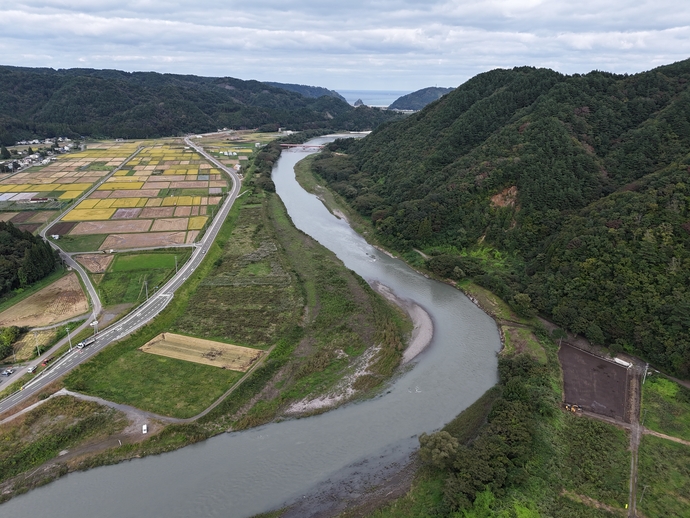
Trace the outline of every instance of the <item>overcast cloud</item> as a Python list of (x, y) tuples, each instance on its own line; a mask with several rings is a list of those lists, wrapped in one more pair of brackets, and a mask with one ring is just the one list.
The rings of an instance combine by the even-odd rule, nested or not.
[(336, 89), (373, 89), (414, 90), (428, 86), (456, 86), (478, 73), (495, 68), (527, 65), (552, 68), (564, 73), (584, 73), (593, 69), (633, 73), (690, 57), (690, 5), (676, 0), (631, 1), (627, 0), (510, 0), (474, 1), (350, 0), (345, 2), (270, 0), (211, 2), (203, 0), (54, 0), (29, 2), (0, 0), (0, 64), (60, 68), (82, 67), (153, 71), (309, 84)]

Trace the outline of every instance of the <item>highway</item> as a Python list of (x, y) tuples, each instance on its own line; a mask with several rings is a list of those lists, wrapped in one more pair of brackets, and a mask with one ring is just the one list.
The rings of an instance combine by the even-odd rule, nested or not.
[[(92, 357), (110, 344), (125, 337), (155, 318), (168, 304), (177, 290), (201, 263), (208, 249), (215, 239), (233, 204), (240, 192), (241, 182), (235, 171), (226, 167), (186, 137), (185, 142), (210, 162), (230, 176), (233, 186), (220, 209), (209, 226), (204, 236), (194, 250), (189, 261), (182, 266), (176, 275), (172, 278), (147, 301), (121, 320), (97, 333), (95, 343), (83, 349), (75, 348), (61, 357), (51, 366), (24, 385), (23, 389), (0, 401), (0, 414), (25, 401), (51, 383), (69, 372), (81, 363)], [(68, 264), (79, 271), (82, 267), (65, 254)], [(95, 305), (97, 300), (100, 308), (100, 302), (94, 291), (91, 295)]]

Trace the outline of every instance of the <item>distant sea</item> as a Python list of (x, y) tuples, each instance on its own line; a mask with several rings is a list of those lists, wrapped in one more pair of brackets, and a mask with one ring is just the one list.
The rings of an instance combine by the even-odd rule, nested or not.
[(339, 93), (346, 99), (348, 103), (352, 105), (360, 98), (367, 106), (380, 106), (387, 107), (400, 97), (409, 93), (412, 91), (381, 90), (335, 90)]

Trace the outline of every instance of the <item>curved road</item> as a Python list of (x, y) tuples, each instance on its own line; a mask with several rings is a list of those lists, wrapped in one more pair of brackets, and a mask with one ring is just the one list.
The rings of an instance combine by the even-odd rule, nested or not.
[[(239, 194), (241, 182), (235, 171), (226, 167), (186, 137), (185, 142), (215, 166), (227, 173), (233, 181), (233, 186), (221, 208), (209, 226), (203, 238), (197, 245), (189, 261), (182, 266), (176, 275), (172, 278), (151, 298), (127, 316), (99, 333), (95, 343), (84, 349), (74, 349), (64, 355), (54, 364), (25, 385), (22, 390), (13, 394), (0, 402), (0, 414), (25, 401), (45, 387), (97, 353), (113, 342), (121, 339), (147, 323), (160, 313), (169, 303), (175, 291), (179, 288), (201, 263), (209, 247), (215, 239), (234, 202)], [(76, 269), (82, 269), (70, 256), (68, 264)], [(98, 299), (94, 291), (91, 295), (95, 306)]]

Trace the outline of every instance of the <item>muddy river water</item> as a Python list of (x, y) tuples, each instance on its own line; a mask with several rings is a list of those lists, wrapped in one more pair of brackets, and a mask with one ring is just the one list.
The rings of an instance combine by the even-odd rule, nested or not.
[[(62, 518), (121, 517), (241, 517), (263, 512), (302, 498), (326, 479), (335, 479), (353, 465), (361, 466), (364, 458), (394, 462), (407, 456), (418, 444), (416, 435), (440, 428), (497, 382), (497, 357), (500, 341), (495, 322), (453, 287), (428, 279), (371, 246), (345, 222), (330, 214), (318, 199), (301, 188), (294, 178), (293, 165), (313, 151), (297, 149), (284, 152), (272, 174), (278, 191), (296, 226), (336, 253), (345, 264), (370, 282), (378, 281), (392, 289), (400, 297), (413, 300), (426, 309), (434, 322), (434, 336), (430, 345), (379, 396), (310, 418), (284, 421), (237, 433), (225, 434), (174, 452), (72, 474), (0, 506), (0, 516)], [(331, 139), (326, 136), (310, 142), (317, 145)]]

